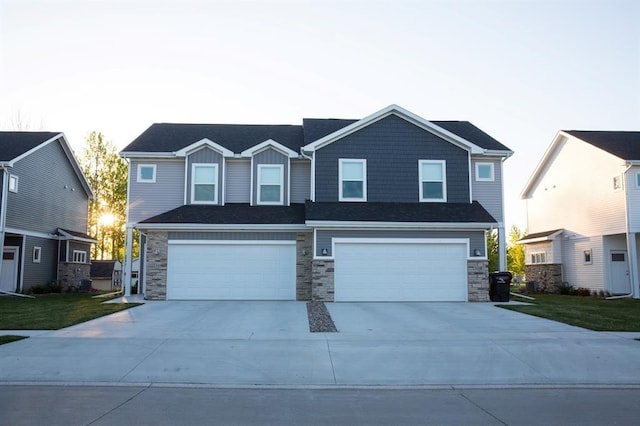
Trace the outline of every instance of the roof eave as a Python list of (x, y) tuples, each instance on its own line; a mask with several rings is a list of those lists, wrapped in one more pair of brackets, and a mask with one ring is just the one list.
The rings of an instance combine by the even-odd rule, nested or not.
[(473, 230), (485, 230), (496, 226), (497, 222), (403, 222), (381, 221), (347, 221), (325, 220), (308, 220), (304, 223), (311, 227), (326, 228), (382, 228), (411, 229), (422, 229), (457, 230), (466, 229)]
[(133, 226), (138, 229), (161, 230), (174, 230), (178, 231), (191, 230), (206, 230), (210, 231), (223, 230), (235, 231), (242, 230), (260, 230), (269, 231), (273, 230), (292, 231), (309, 231), (308, 227), (304, 224), (208, 224), (186, 223), (149, 223), (139, 222)]

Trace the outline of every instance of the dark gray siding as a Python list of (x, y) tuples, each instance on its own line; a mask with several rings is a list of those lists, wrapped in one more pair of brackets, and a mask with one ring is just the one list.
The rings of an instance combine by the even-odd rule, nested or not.
[(234, 160), (226, 160), (225, 195), (225, 203), (250, 203), (251, 173), (251, 164), (250, 160), (244, 160), (240, 161)]
[(9, 169), (9, 173), (18, 175), (18, 193), (8, 192), (7, 197), (7, 226), (20, 229), (45, 233), (54, 233), (58, 227), (87, 233), (88, 198), (63, 149), (58, 140), (50, 143), (17, 162), (14, 167)]
[(446, 160), (447, 202), (469, 202), (469, 167), (468, 152), (392, 114), (317, 151), (315, 168), (316, 194), (315, 202), (338, 202), (338, 162), (340, 158), (367, 159), (367, 202), (419, 202), (418, 160)]
[(246, 240), (296, 240), (296, 233), (292, 232), (206, 232), (169, 232), (168, 236), (169, 240), (223, 240), (228, 241), (239, 240), (237, 241)]
[(218, 183), (216, 188), (218, 192), (217, 196), (218, 204), (222, 204), (222, 189), (224, 184), (223, 173), (223, 165), (224, 159), (221, 154), (207, 147), (204, 147), (199, 150), (189, 155), (187, 159), (187, 164), (188, 166), (187, 171), (188, 175), (187, 180), (187, 204), (191, 204), (191, 193), (192, 165), (195, 163), (199, 163), (218, 164)]
[(257, 204), (258, 194), (257, 170), (259, 164), (279, 164), (283, 165), (283, 201), (284, 205), (288, 205), (288, 186), (289, 162), (287, 156), (271, 148), (268, 148), (254, 155), (253, 160), (253, 195), (252, 204)]
[[(25, 239), (24, 264), (23, 285), (22, 289), (26, 290), (35, 285), (47, 284), (57, 280), (57, 262), (58, 242), (55, 240), (26, 236)], [(41, 263), (33, 263), (33, 248), (36, 246), (41, 247)]]
[[(471, 167), (472, 173), (472, 196), (473, 200), (478, 201), (496, 220), (500, 222), (504, 220), (503, 206), (502, 169), (502, 162), (498, 160), (487, 160), (480, 158), (472, 158), (472, 163)], [(476, 181), (475, 171), (476, 163), (490, 163), (494, 164), (494, 181)]]
[[(129, 181), (128, 222), (134, 223), (154, 216), (180, 206), (184, 205), (185, 171), (185, 164), (183, 159), (169, 161), (145, 160), (131, 160), (129, 171)], [(156, 183), (137, 183), (137, 168), (138, 164), (156, 164)]]
[[(22, 262), (19, 260), (22, 259), (23, 243), (23, 237), (11, 236), (5, 236), (4, 247), (18, 247), (18, 280), (22, 273)], [(16, 282), (16, 286), (13, 290), (18, 290), (18, 282)]]
[(475, 249), (479, 249), (483, 257), (485, 254), (485, 235), (483, 231), (434, 231), (396, 230), (392, 231), (370, 230), (318, 230), (316, 233), (316, 256), (320, 256), (323, 248), (328, 250), (328, 255), (332, 256), (332, 238), (421, 238), (444, 239), (461, 238), (470, 240), (470, 251), (469, 256), (472, 256)]
[(310, 197), (311, 163), (311, 162), (307, 160), (301, 161), (291, 161), (291, 172), (290, 176), (291, 182), (290, 186), (291, 198), (291, 203), (302, 203), (311, 198)]

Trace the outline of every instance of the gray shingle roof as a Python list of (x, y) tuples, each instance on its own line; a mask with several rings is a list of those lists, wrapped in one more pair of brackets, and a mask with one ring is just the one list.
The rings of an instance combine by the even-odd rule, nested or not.
[(640, 131), (583, 131), (571, 130), (565, 132), (616, 156), (624, 160), (640, 160)]
[(145, 220), (140, 223), (151, 224), (155, 223), (166, 224), (272, 224), (281, 225), (304, 224), (304, 204), (292, 204), (288, 206), (252, 206), (243, 203), (241, 204), (227, 204), (223, 206), (195, 205), (185, 205)]
[(0, 131), (0, 162), (8, 162), (27, 152), (55, 136), (60, 134), (60, 132), (41, 132), (19, 131)]

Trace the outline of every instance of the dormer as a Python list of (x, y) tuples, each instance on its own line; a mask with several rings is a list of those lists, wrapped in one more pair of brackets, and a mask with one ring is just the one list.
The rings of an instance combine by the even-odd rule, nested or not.
[(241, 157), (251, 158), (251, 186), (250, 205), (290, 205), (290, 158), (298, 158), (298, 153), (281, 144), (274, 140), (269, 139), (246, 150), (241, 153)]

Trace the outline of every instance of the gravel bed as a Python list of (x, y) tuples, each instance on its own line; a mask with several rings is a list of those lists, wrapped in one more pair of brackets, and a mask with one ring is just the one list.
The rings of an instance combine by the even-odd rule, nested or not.
[(337, 332), (335, 325), (324, 303), (322, 302), (307, 302), (307, 309), (309, 326), (310, 332)]

